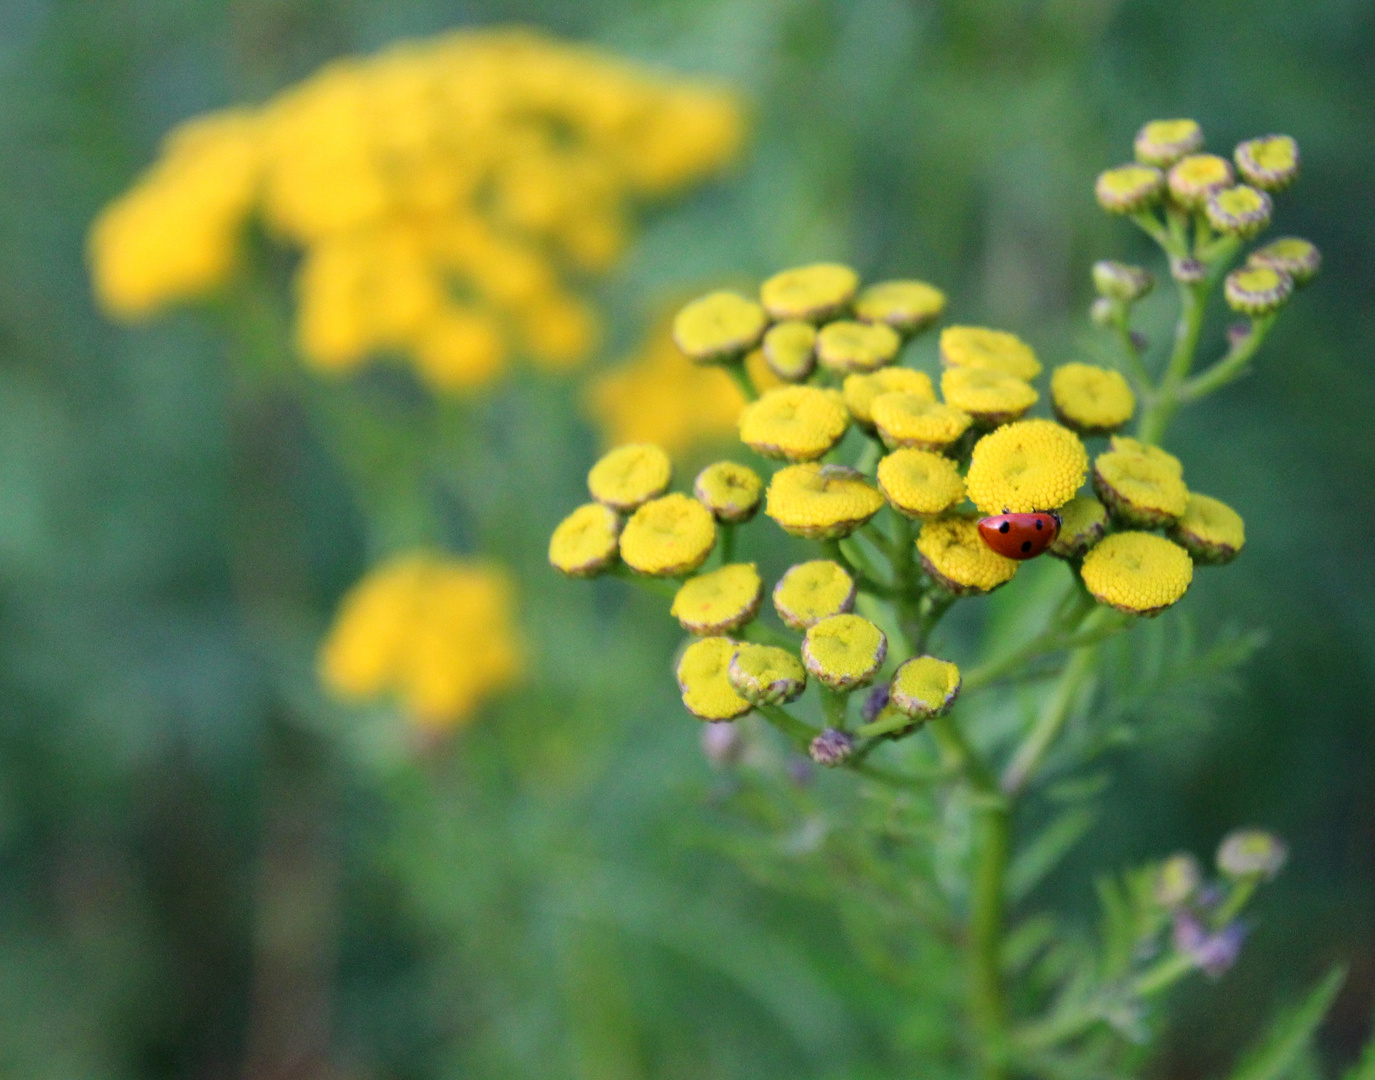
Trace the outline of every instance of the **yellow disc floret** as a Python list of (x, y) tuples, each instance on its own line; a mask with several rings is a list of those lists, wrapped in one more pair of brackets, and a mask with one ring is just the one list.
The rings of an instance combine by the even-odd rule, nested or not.
[(941, 388), (946, 404), (967, 413), (982, 427), (996, 426), (1021, 417), (1039, 398), (1037, 391), (1022, 379), (993, 370), (967, 367), (947, 369), (942, 375)]
[(874, 429), (871, 408), (873, 400), (880, 394), (894, 392), (903, 392), (916, 395), (933, 404), (936, 400), (935, 391), (929, 376), (923, 372), (903, 367), (887, 367), (871, 373), (858, 373), (847, 376), (842, 389), (844, 401), (854, 420), (868, 430)]
[(1100, 205), (1110, 213), (1129, 214), (1148, 208), (1159, 200), (1165, 186), (1165, 178), (1161, 170), (1153, 166), (1137, 164), (1129, 164), (1107, 170), (1099, 175), (1095, 185), (1095, 194)]
[(1231, 186), (1234, 180), (1232, 167), (1226, 159), (1213, 154), (1194, 154), (1185, 157), (1171, 167), (1167, 175), (1167, 184), (1172, 198), (1183, 207), (1193, 210), (1201, 209), (1209, 196)]
[(883, 496), (856, 470), (834, 465), (803, 464), (786, 467), (775, 473), (768, 488), (766, 511), (785, 531), (797, 536), (819, 539), (832, 539), (848, 535), (871, 519), (884, 505)]
[(1088, 467), (1087, 454), (1080, 439), (1071, 431), (1051, 420), (1033, 419), (1007, 425), (981, 438), (974, 448), (966, 478), (969, 496), (981, 513), (987, 515), (1008, 511), (1017, 513), (1053, 510), (1067, 502), (1083, 483)]
[(940, 451), (956, 441), (969, 429), (973, 421), (970, 415), (952, 406), (930, 400), (922, 393), (897, 391), (878, 394), (873, 398), (870, 406), (873, 422), (885, 444), (890, 448), (908, 447)]
[(923, 519), (938, 515), (962, 502), (965, 496), (965, 486), (954, 461), (934, 452), (902, 447), (880, 460), (877, 469), (878, 486), (893, 507), (906, 516)]
[(822, 367), (836, 373), (871, 372), (890, 364), (895, 360), (902, 343), (897, 332), (884, 323), (869, 323), (851, 320), (839, 320), (828, 324), (819, 331), (816, 344), (817, 357)]
[(1171, 538), (1184, 547), (1196, 563), (1219, 565), (1229, 562), (1239, 553), (1245, 542), (1244, 520), (1236, 511), (1218, 499), (1191, 492), (1184, 514), (1170, 527)]
[(728, 680), (729, 665), (738, 647), (737, 643), (726, 637), (709, 637), (694, 642), (685, 649), (679, 661), (676, 674), (685, 708), (702, 721), (717, 722), (732, 720), (748, 712), (751, 704), (736, 692)]
[(694, 495), (720, 522), (730, 524), (743, 523), (753, 518), (759, 507), (763, 490), (763, 481), (751, 468), (729, 461), (723, 461), (708, 466), (699, 473), (694, 483)]
[(1204, 136), (1200, 125), (1192, 119), (1151, 120), (1139, 130), (1134, 141), (1135, 156), (1140, 163), (1163, 168), (1167, 168), (1186, 155), (1196, 153), (1204, 145)]
[(741, 440), (761, 455), (793, 461), (811, 461), (824, 455), (841, 440), (849, 424), (849, 415), (839, 392), (810, 386), (785, 386), (769, 391), (742, 411), (739, 422)]
[(1124, 377), (1117, 371), (1080, 363), (1072, 363), (1058, 366), (1052, 374), (1051, 387), (1053, 409), (1061, 423), (1083, 435), (1102, 435), (1117, 430), (1130, 419), (1135, 409), (1135, 396)]
[(768, 319), (764, 309), (758, 304), (730, 291), (723, 290), (708, 294), (686, 305), (673, 320), (673, 339), (685, 355), (697, 363), (726, 363), (738, 360), (758, 343), (766, 328)]
[(1086, 556), (1082, 568), (1082, 578), (1086, 587), (1099, 602), (1128, 613), (1153, 615), (1174, 604), (1185, 594), (1192, 580), (1193, 565), (1187, 552), (1177, 544), (1151, 533), (1129, 531), (1110, 535), (1093, 548)]
[(773, 646), (745, 643), (740, 645), (729, 665), (728, 678), (735, 691), (754, 705), (774, 705), (785, 704), (799, 697), (806, 688), (807, 672), (800, 660), (787, 650)]
[(626, 444), (611, 450), (596, 463), (588, 474), (588, 488), (594, 499), (618, 511), (630, 512), (650, 499), (661, 495), (668, 487), (672, 473), (671, 461), (663, 449), (653, 444)]
[(941, 715), (948, 711), (958, 694), (961, 686), (961, 676), (957, 665), (928, 655), (924, 655), (906, 660), (894, 674), (890, 687), (890, 702), (901, 712), (914, 719), (926, 719)]
[(1271, 264), (1255, 262), (1229, 273), (1224, 282), (1224, 296), (1228, 305), (1238, 312), (1258, 318), (1275, 312), (1287, 302), (1293, 290), (1293, 282), (1287, 273)]
[(776, 320), (800, 320), (819, 323), (848, 309), (859, 285), (859, 277), (850, 267), (834, 263), (819, 263), (783, 271), (770, 278), (761, 286), (760, 297), (770, 316)]
[(1281, 135), (1272, 135), (1243, 142), (1235, 148), (1234, 159), (1239, 171), (1248, 182), (1266, 191), (1277, 192), (1287, 188), (1297, 178), (1300, 168), (1300, 157), (1298, 145), (1292, 137)]
[(752, 620), (757, 613), (762, 599), (762, 581), (754, 564), (739, 563), (727, 565), (690, 579), (681, 586), (674, 598), (670, 612), (688, 632), (702, 636), (717, 635), (737, 629)]
[(856, 596), (856, 586), (848, 572), (837, 563), (830, 560), (814, 560), (793, 566), (784, 574), (773, 590), (773, 602), (782, 622), (796, 630), (805, 630), (824, 618), (848, 612), (852, 609)]
[(1271, 200), (1264, 192), (1247, 185), (1237, 185), (1209, 195), (1205, 205), (1205, 214), (1210, 225), (1221, 234), (1246, 238), (1254, 236), (1269, 223), (1272, 210)]
[(875, 624), (860, 616), (852, 614), (839, 614), (819, 621), (807, 630), (802, 647), (802, 657), (807, 670), (832, 689), (848, 690), (868, 684), (881, 668), (887, 653), (887, 638)]
[(916, 280), (894, 280), (874, 284), (864, 289), (854, 303), (856, 317), (868, 322), (884, 323), (903, 335), (909, 336), (917, 333), (937, 320), (943, 311), (946, 303), (946, 296), (942, 291), (924, 282)]
[(716, 528), (711, 513), (697, 501), (685, 495), (673, 493), (645, 504), (631, 516), (620, 536), (620, 556), (633, 571), (654, 576), (680, 576), (696, 569), (706, 560), (716, 542)]
[(952, 594), (962, 596), (986, 593), (1011, 580), (1018, 567), (1018, 562), (992, 551), (984, 542), (973, 519), (962, 516), (953, 516), (924, 523), (917, 539), (916, 546), (926, 573), (941, 587)]
[(953, 326), (945, 329), (940, 336), (939, 349), (941, 361), (951, 368), (976, 368), (995, 371), (1028, 381), (1039, 375), (1042, 369), (1031, 347), (1013, 334), (983, 327)]
[(1061, 524), (1057, 536), (1047, 550), (1053, 555), (1067, 560), (1081, 557), (1101, 539), (1106, 531), (1108, 520), (1107, 508), (1095, 497), (1079, 495), (1073, 498), (1059, 509)]
[(764, 335), (762, 349), (766, 364), (773, 373), (786, 382), (797, 383), (805, 381), (815, 367), (817, 334), (816, 328), (810, 323), (798, 320), (791, 320), (774, 325)]
[(1095, 458), (1093, 470), (1093, 488), (1113, 516), (1130, 525), (1151, 528), (1169, 524), (1185, 512), (1189, 492), (1182, 479), (1182, 466), (1178, 459), (1157, 447), (1143, 444), (1134, 439), (1114, 437), (1109, 450)]
[(549, 561), (555, 568), (568, 575), (578, 577), (591, 577), (606, 569), (616, 561), (621, 520), (617, 514), (600, 503), (588, 503), (576, 509), (557, 526), (551, 537), (548, 552)]

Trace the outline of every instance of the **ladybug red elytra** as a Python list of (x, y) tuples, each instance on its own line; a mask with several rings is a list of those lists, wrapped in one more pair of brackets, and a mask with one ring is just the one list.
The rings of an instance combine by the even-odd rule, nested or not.
[(1027, 560), (1041, 554), (1057, 537), (1061, 524), (1061, 518), (1055, 511), (1041, 512), (1005, 513), (983, 518), (978, 523), (979, 532), (986, 545), (996, 553), (1015, 560)]

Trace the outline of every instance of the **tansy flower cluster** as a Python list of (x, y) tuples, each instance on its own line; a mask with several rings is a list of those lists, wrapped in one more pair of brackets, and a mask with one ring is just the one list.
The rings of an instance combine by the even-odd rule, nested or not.
[(588, 48), (564, 44), (528, 30), (460, 31), (428, 41), (398, 45), (372, 58), (337, 61), (260, 108), (224, 110), (187, 122), (165, 138), (158, 161), (132, 187), (103, 210), (90, 231), (89, 253), (96, 294), (104, 309), (121, 318), (139, 319), (170, 303), (206, 295), (226, 283), (242, 253), (245, 224), (255, 216), (273, 237), (301, 253), (296, 275), (296, 338), (303, 357), (319, 371), (347, 372), (383, 352), (402, 356), (436, 390), (460, 390), (489, 382), (515, 352), (558, 370), (583, 360), (599, 336), (596, 314), (575, 288), (577, 281), (606, 272), (625, 250), (635, 203), (663, 198), (721, 169), (740, 149), (743, 122), (736, 101), (719, 89), (655, 75)]

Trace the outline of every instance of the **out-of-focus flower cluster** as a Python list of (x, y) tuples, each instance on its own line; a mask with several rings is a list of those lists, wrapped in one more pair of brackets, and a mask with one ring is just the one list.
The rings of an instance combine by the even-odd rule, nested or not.
[(457, 390), (489, 382), (516, 352), (558, 370), (582, 361), (598, 338), (598, 316), (576, 290), (576, 281), (607, 272), (626, 247), (634, 203), (669, 195), (719, 170), (738, 153), (743, 119), (735, 99), (717, 88), (653, 74), (607, 55), (522, 30), (460, 31), (430, 41), (398, 45), (373, 58), (338, 61), (257, 109), (230, 109), (191, 120), (166, 137), (158, 160), (135, 185), (104, 209), (91, 230), (89, 249), (96, 294), (107, 312), (134, 320), (174, 302), (205, 295), (226, 282), (241, 255), (246, 222), (256, 214), (271, 235), (302, 251), (296, 275), (298, 348), (320, 371), (348, 372), (379, 353), (401, 354), (437, 390)]

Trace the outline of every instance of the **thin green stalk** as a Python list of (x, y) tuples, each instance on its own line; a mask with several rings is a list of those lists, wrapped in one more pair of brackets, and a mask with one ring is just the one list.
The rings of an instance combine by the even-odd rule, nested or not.
[(1114, 320), (1114, 328), (1129, 368), (1129, 373), (1138, 384), (1138, 389), (1142, 396), (1151, 396), (1155, 391), (1154, 382), (1144, 362), (1141, 352), (1132, 337), (1129, 325), (1128, 311), (1123, 304), (1120, 316)]
[(1236, 917), (1250, 900), (1259, 884), (1260, 878), (1254, 875), (1237, 881), (1226, 901), (1213, 915), (1211, 920), (1214, 929), (1222, 929)]
[(612, 576), (629, 582), (645, 590), (670, 599), (674, 598), (682, 584), (672, 579), (659, 578), (638, 574), (622, 564), (619, 564), (607, 572)]
[(969, 1004), (978, 1042), (981, 1076), (986, 1080), (1000, 1080), (1007, 1075), (1007, 1013), (1001, 961), (1006, 902), (1006, 876), (1011, 850), (1011, 823), (1009, 808), (1002, 801), (986, 800), (977, 807), (975, 854), (969, 934), (970, 966)]
[(773, 705), (760, 705), (755, 708), (767, 721), (804, 752), (818, 732), (809, 725), (794, 716), (781, 706)]
[(1243, 374), (1249, 361), (1264, 341), (1276, 319), (1276, 313), (1253, 320), (1249, 333), (1210, 368), (1179, 386), (1178, 397), (1181, 403), (1190, 403), (1205, 397)]
[(845, 730), (847, 721), (849, 695), (844, 692), (835, 690), (823, 684), (820, 687), (822, 707), (827, 726), (840, 730)]
[(1097, 648), (1090, 646), (1074, 650), (1034, 726), (1020, 745), (1003, 773), (1000, 787), (1011, 798), (1017, 797), (1024, 790), (1052, 744), (1063, 728), (1084, 685), (1092, 677)]
[(921, 654), (925, 649), (934, 630), (949, 609), (959, 599), (951, 594), (939, 590), (928, 593), (922, 597), (918, 608), (917, 629), (914, 642), (915, 653)]
[(1066, 595), (1066, 604), (1042, 631), (1005, 656), (985, 663), (969, 671), (962, 680), (962, 692), (967, 693), (1002, 679), (1037, 657), (1056, 651), (1063, 647), (1067, 635), (1077, 629), (1087, 616), (1097, 609), (1096, 601), (1085, 591), (1072, 584)]
[(732, 524), (727, 523), (720, 526), (720, 548), (721, 564), (725, 565), (732, 561), (734, 554), (736, 535), (736, 527)]
[(758, 399), (759, 395), (748, 372), (742, 359), (735, 362), (723, 365), (725, 369), (743, 393), (747, 401), (754, 401)]

